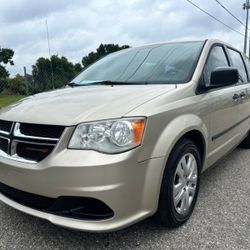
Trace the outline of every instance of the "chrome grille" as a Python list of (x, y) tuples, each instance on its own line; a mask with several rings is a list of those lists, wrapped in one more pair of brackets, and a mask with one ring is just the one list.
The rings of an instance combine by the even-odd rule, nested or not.
[(13, 122), (0, 120), (0, 156), (1, 156), (24, 162), (36, 163), (42, 160), (50, 154), (54, 148), (61, 136), (65, 128), (64, 126), (48, 125), (34, 124)]
[(8, 139), (1, 137), (0, 138), (0, 148), (3, 152), (8, 153), (8, 147), (9, 143)]
[(20, 133), (24, 135), (27, 135), (35, 137), (48, 138), (52, 138), (56, 139), (60, 138), (61, 135), (64, 129), (64, 127), (60, 126), (42, 125), (37, 125), (39, 124), (33, 125), (35, 124), (22, 123), (20, 127)]
[(13, 122), (8, 121), (0, 120), (0, 133), (7, 134), (9, 134), (12, 128)]

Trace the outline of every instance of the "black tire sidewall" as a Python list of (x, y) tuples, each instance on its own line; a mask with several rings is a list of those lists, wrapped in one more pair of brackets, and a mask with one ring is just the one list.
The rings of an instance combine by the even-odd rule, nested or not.
[[(200, 179), (201, 161), (199, 152), (196, 146), (191, 140), (183, 138), (176, 145), (172, 151), (169, 158), (164, 172), (161, 189), (159, 204), (159, 212), (161, 221), (167, 226), (175, 227), (180, 225), (184, 223), (188, 220), (192, 213), (196, 202), (199, 190)], [(183, 156), (188, 153), (191, 153), (195, 157), (197, 164), (198, 170), (198, 174), (196, 190), (194, 198), (190, 207), (188, 211), (184, 215), (177, 213), (177, 212), (174, 206), (173, 195), (173, 185), (175, 172), (179, 162)]]

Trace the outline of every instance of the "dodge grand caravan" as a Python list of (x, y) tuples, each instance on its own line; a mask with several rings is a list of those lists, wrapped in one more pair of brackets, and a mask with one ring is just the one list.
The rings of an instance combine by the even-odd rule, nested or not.
[(250, 144), (249, 130), (250, 126), (250, 63), (244, 55), (229, 45), (216, 40), (162, 43), (127, 49), (108, 55), (84, 70), (64, 88), (31, 96), (0, 110), (0, 200), (5, 203), (21, 211), (47, 220), (60, 226), (87, 231), (98, 232), (117, 230), (128, 226), (147, 217), (154, 215), (162, 225), (169, 227), (177, 227), (186, 222), (191, 215), (195, 205), (199, 189), (200, 174), (240, 144), (248, 148)]

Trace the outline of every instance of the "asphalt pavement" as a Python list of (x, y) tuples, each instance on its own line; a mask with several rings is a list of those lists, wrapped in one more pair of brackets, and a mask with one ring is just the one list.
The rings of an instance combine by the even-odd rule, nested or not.
[(237, 149), (213, 168), (208, 170), (202, 175), (200, 192), (195, 210), (189, 222), (177, 229), (171, 230), (162, 227), (156, 224), (153, 219), (148, 219), (126, 229), (116, 232), (111, 233), (95, 234), (69, 230), (55, 226), (46, 221), (27, 215), (9, 207), (0, 202), (0, 249), (3, 250), (19, 249), (17, 250), (38, 249), (61, 249), (112, 249), (116, 250), (121, 249), (200, 249), (250, 249), (250, 150)]

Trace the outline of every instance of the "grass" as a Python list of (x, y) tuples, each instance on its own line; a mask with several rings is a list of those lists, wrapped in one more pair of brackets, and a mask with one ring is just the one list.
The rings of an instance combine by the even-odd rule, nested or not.
[(25, 96), (15, 95), (0, 95), (0, 108), (1, 108), (8, 105), (13, 103), (19, 100)]

